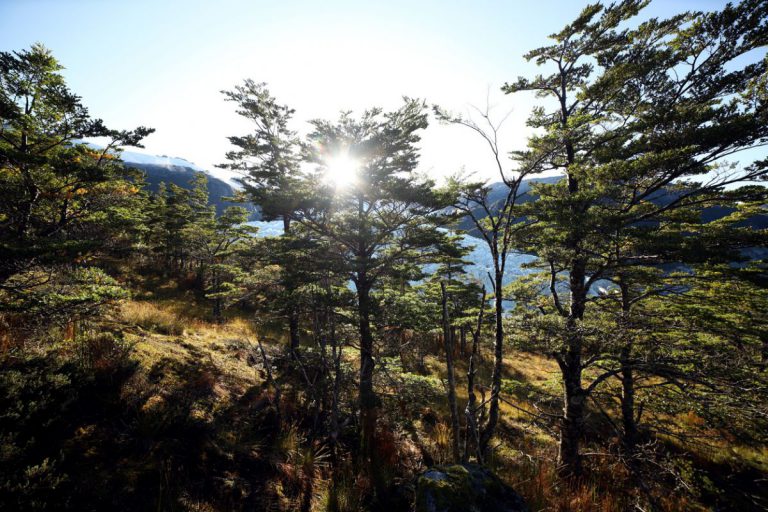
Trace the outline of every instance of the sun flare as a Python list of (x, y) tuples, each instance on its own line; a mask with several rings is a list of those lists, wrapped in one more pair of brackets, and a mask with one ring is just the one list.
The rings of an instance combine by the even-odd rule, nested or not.
[(360, 162), (346, 153), (341, 153), (326, 160), (325, 177), (326, 183), (337, 188), (344, 188), (353, 184), (357, 179), (358, 173), (360, 166)]

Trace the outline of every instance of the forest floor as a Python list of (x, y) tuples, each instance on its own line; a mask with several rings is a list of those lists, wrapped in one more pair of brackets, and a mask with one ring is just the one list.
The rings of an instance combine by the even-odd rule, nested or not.
[[(501, 423), (489, 465), (526, 498), (533, 510), (621, 510), (627, 507), (637, 490), (620, 484), (628, 478), (626, 468), (611, 458), (611, 447), (618, 448), (618, 439), (600, 411), (592, 409), (587, 418), (588, 434), (601, 443), (585, 444), (590, 474), (582, 483), (566, 492), (554, 473), (557, 448), (556, 424), (551, 415), (557, 413), (560, 406), (559, 371), (554, 361), (536, 354), (510, 350), (505, 361)], [(253, 390), (266, 388), (265, 376), (255, 343), (257, 338), (254, 328), (242, 315), (236, 315), (221, 326), (200, 320), (205, 312), (190, 309), (187, 302), (174, 299), (127, 303), (123, 311), (124, 321), (133, 325), (142, 323), (133, 310), (143, 307), (169, 312), (169, 319), (181, 319), (183, 333), (167, 334), (158, 331), (173, 331), (173, 326), (138, 330), (125, 339), (135, 343), (135, 353), (145, 374), (163, 375), (155, 384), (159, 394), (147, 397), (147, 403), (162, 403), (168, 391), (184, 384), (210, 387), (210, 397), (193, 405), (191, 413), (212, 422), (219, 411), (231, 407)], [(424, 358), (426, 372), (406, 371), (398, 358), (383, 359), (384, 376), (377, 381), (383, 400), (383, 427), (398, 445), (393, 460), (415, 472), (425, 469), (426, 465), (445, 463), (451, 460), (449, 413), (445, 396), (445, 367), (441, 354), (437, 350)], [(692, 510), (726, 498), (722, 495), (733, 491), (720, 488), (726, 480), (757, 479), (768, 473), (768, 449), (741, 445), (735, 438), (728, 441), (716, 436), (694, 446), (677, 444), (673, 438), (667, 439), (670, 450), (679, 450), (681, 464), (688, 464), (689, 477), (705, 484), (696, 499), (684, 490), (669, 493), (664, 505), (666, 510)], [(467, 399), (465, 358), (460, 357), (456, 368), (458, 400), (462, 411)], [(276, 340), (266, 337), (261, 341), (269, 357), (279, 358), (284, 349)], [(672, 419), (681, 428), (695, 424), (699, 419), (692, 413)], [(356, 365), (356, 351), (348, 347), (344, 360), (354, 369)], [(480, 364), (479, 381), (489, 381), (490, 364)], [(486, 347), (483, 356), (490, 363), (490, 348)], [(323, 499), (322, 493), (318, 493), (318, 503)]]
[[(283, 343), (257, 332), (247, 314), (234, 311), (223, 325), (206, 322), (206, 310), (192, 295), (161, 283), (143, 283), (143, 291), (124, 303), (81, 348), (72, 343), (57, 347), (57, 355), (12, 361), (0, 376), (8, 398), (0, 401), (6, 412), (0, 457), (21, 476), (0, 483), (0, 502), (55, 499), (62, 510), (111, 509), (200, 510), (359, 510), (362, 485), (353, 469), (351, 452), (343, 454), (342, 470), (332, 474), (328, 447), (313, 434), (313, 420), (306, 414), (313, 397), (297, 376), (282, 380), (282, 423), (275, 424), (274, 391), (268, 382), (258, 343), (275, 369), (287, 360)], [(558, 370), (553, 361), (532, 353), (510, 350), (505, 361), (501, 420), (488, 465), (525, 498), (532, 510), (617, 511), (630, 509), (640, 491), (633, 486), (624, 466), (611, 455), (618, 441), (600, 411), (592, 410), (587, 419), (588, 438), (584, 447), (589, 471), (582, 481), (567, 486), (555, 477), (556, 437), (554, 417), (560, 404)], [(409, 480), (429, 466), (451, 461), (450, 423), (444, 384), (445, 368), (437, 343), (419, 371), (399, 357), (379, 358), (376, 386), (382, 400), (380, 443), (383, 467), (408, 501)], [(768, 499), (763, 483), (768, 473), (768, 452), (765, 447), (748, 447), (733, 439), (709, 443), (694, 449), (669, 442), (666, 449), (675, 454), (698, 487), (695, 491), (671, 488), (662, 501), (663, 510), (707, 510), (716, 502), (724, 510), (750, 510), (742, 504)], [(341, 441), (354, 446), (356, 350), (348, 346), (344, 353), (345, 388), (342, 393), (347, 431)], [(466, 364), (460, 356), (456, 371), (460, 411), (466, 400)], [(490, 347), (484, 347), (478, 380), (489, 382)], [(698, 421), (694, 413), (676, 420), (681, 428)]]

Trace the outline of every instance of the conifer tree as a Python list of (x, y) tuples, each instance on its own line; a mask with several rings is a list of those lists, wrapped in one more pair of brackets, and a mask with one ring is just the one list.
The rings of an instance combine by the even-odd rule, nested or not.
[[(528, 149), (516, 155), (521, 169), (558, 170), (566, 175), (560, 183), (534, 187), (539, 198), (528, 213), (537, 226), (527, 246), (551, 272), (550, 296), (552, 308), (563, 320), (562, 344), (553, 353), (562, 373), (564, 390), (559, 456), (563, 474), (577, 474), (581, 472), (580, 442), (583, 432), (586, 400), (598, 381), (584, 386), (583, 371), (595, 361), (586, 357), (583, 323), (588, 311), (589, 294), (596, 282), (621, 264), (615, 256), (615, 233), (641, 232), (675, 220), (676, 210), (716, 204), (724, 199), (723, 188), (738, 182), (764, 179), (767, 163), (758, 161), (739, 170), (720, 165), (722, 159), (768, 142), (765, 105), (753, 95), (754, 82), (765, 75), (765, 61), (745, 64), (738, 59), (765, 44), (767, 9), (765, 2), (748, 0), (714, 13), (685, 13), (666, 20), (651, 19), (630, 30), (620, 25), (636, 15), (648, 2), (627, 0), (607, 6), (592, 4), (561, 31), (553, 35), (554, 44), (531, 51), (525, 58), (554, 69), (551, 74), (519, 79), (503, 88), (509, 93), (529, 91), (553, 101), (536, 108), (528, 123), (542, 132), (530, 138)], [(558, 281), (568, 289), (568, 302), (562, 301)], [(634, 254), (635, 262), (648, 258), (650, 254)]]
[(198, 262), (205, 298), (212, 302), (212, 316), (215, 322), (222, 322), (224, 308), (245, 297), (247, 279), (246, 270), (240, 264), (238, 257), (241, 253), (250, 249), (250, 242), (257, 229), (246, 224), (248, 213), (244, 207), (229, 207), (218, 217), (211, 216), (205, 219), (187, 225), (182, 232), (182, 236), (190, 252), (190, 256)]
[[(237, 113), (253, 123), (253, 132), (247, 135), (229, 137), (229, 142), (237, 148), (227, 153), (226, 157), (229, 163), (219, 166), (241, 174), (240, 182), (244, 188), (244, 197), (259, 207), (263, 220), (282, 220), (287, 245), (292, 235), (292, 222), (301, 200), (300, 139), (288, 126), (295, 110), (279, 103), (264, 84), (249, 79), (232, 91), (222, 91), (228, 101), (236, 102), (238, 108)], [(299, 331), (299, 311), (293, 294), (300, 285), (290, 273), (285, 273), (284, 279), (286, 315), (288, 319), (291, 351), (295, 355), (300, 342)]]
[[(425, 285), (425, 295), (430, 304), (440, 304), (443, 345), (446, 362), (447, 384), (446, 388), (451, 420), (453, 457), (456, 462), (462, 460), (461, 449), (461, 423), (456, 394), (455, 360), (457, 356), (465, 355), (466, 343), (465, 334), (475, 320), (474, 313), (481, 287), (470, 279), (465, 268), (471, 262), (465, 259), (471, 249), (462, 243), (462, 236), (445, 233), (432, 260), (438, 265)], [(456, 349), (457, 329), (461, 334), (461, 342), (460, 351)], [(475, 416), (477, 412), (470, 407), (473, 418), (469, 423), (476, 424)], [(462, 456), (466, 458), (470, 455), (466, 453)], [(475, 433), (467, 432), (468, 436)]]
[[(69, 90), (60, 72), (63, 68), (44, 46), (36, 44), (27, 50), (0, 53), (0, 292), (3, 306), (37, 311), (41, 314), (88, 309), (88, 305), (101, 303), (120, 287), (100, 270), (87, 264), (92, 258), (127, 241), (130, 247), (134, 242), (141, 219), (143, 196), (140, 192), (140, 176), (123, 166), (119, 159), (119, 147), (124, 146), (140, 146), (140, 141), (154, 130), (142, 127), (129, 131), (109, 130), (101, 120), (92, 118), (79, 97)], [(80, 141), (86, 137), (105, 137), (108, 141), (105, 147), (97, 150)]]
[[(318, 166), (308, 189), (316, 191), (313, 200), (301, 208), (297, 220), (316, 236), (326, 241), (345, 278), (350, 279), (355, 286), (360, 344), (359, 400), (360, 406), (361, 454), (367, 472), (378, 481), (374, 441), (378, 419), (379, 399), (373, 387), (375, 360), (375, 337), (372, 330), (373, 290), (384, 277), (402, 270), (404, 262), (424, 259), (423, 251), (435, 242), (435, 214), (445, 206), (434, 193), (432, 183), (416, 175), (419, 134), (428, 124), (424, 104), (415, 100), (407, 100), (400, 109), (386, 113), (379, 109), (368, 110), (358, 119), (345, 112), (337, 122), (313, 121), (314, 130), (309, 137), (308, 158)], [(340, 160), (355, 163), (347, 183), (336, 186), (328, 180), (328, 174), (339, 170), (332, 167)]]

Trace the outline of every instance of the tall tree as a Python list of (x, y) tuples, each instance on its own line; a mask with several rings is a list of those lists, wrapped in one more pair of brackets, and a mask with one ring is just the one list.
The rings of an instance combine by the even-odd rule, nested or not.
[[(226, 157), (229, 163), (219, 166), (244, 175), (239, 181), (243, 185), (246, 198), (258, 206), (263, 220), (282, 220), (284, 228), (284, 236), (289, 239), (292, 235), (291, 224), (301, 200), (300, 140), (289, 126), (294, 110), (280, 103), (273, 97), (265, 84), (248, 79), (231, 91), (222, 91), (228, 101), (236, 102), (238, 108), (237, 113), (253, 123), (253, 132), (247, 135), (229, 137), (229, 142), (237, 148), (227, 153)], [(295, 354), (300, 342), (299, 329), (299, 312), (293, 294), (299, 285), (288, 272), (283, 283), (286, 291), (286, 315), (288, 319), (291, 351)]]
[(424, 104), (415, 100), (407, 100), (400, 109), (386, 113), (379, 109), (368, 110), (358, 119), (345, 112), (337, 122), (313, 121), (314, 130), (309, 136), (308, 158), (317, 164), (317, 171), (311, 179), (316, 195), (313, 202), (302, 208), (297, 219), (318, 237), (327, 240), (336, 260), (355, 287), (360, 344), (359, 400), (360, 405), (361, 455), (367, 469), (376, 480), (376, 458), (374, 442), (378, 417), (379, 401), (373, 386), (375, 359), (375, 339), (371, 327), (373, 305), (371, 292), (383, 277), (399, 271), (404, 262), (423, 259), (423, 250), (433, 244), (435, 216), (444, 206), (434, 194), (432, 183), (416, 175), (419, 134), (428, 124)]
[[(440, 315), (442, 326), (442, 337), (446, 363), (447, 384), (446, 389), (451, 420), (453, 457), (456, 462), (462, 460), (461, 449), (461, 420), (459, 414), (456, 392), (455, 361), (457, 353), (463, 356), (466, 348), (466, 331), (473, 328), (476, 321), (475, 309), (480, 291), (480, 286), (468, 277), (465, 266), (472, 263), (465, 259), (472, 249), (461, 242), (463, 238), (458, 235), (444, 233), (433, 260), (437, 267), (425, 284), (425, 298), (429, 304), (440, 304)], [(456, 346), (457, 330), (461, 337), (461, 350), (457, 351)], [(470, 456), (466, 452), (464, 457)], [(471, 431), (468, 435), (474, 435)]]
[(259, 229), (245, 224), (249, 213), (242, 207), (228, 207), (219, 217), (215, 217), (212, 210), (210, 216), (202, 221), (189, 224), (182, 233), (183, 240), (190, 250), (190, 256), (198, 261), (205, 297), (211, 302), (213, 320), (222, 323), (224, 309), (239, 300), (244, 298), (247, 292), (246, 281), (246, 272), (238, 260), (239, 253), (249, 250), (253, 236)]
[[(0, 53), (0, 293), (4, 294), (3, 304), (20, 303), (30, 300), (40, 305), (51, 299), (65, 297), (47, 289), (70, 273), (89, 273), (93, 283), (108, 279), (96, 268), (86, 269), (89, 260), (122, 237), (135, 231), (141, 220), (140, 176), (124, 167), (119, 159), (119, 147), (124, 146), (139, 146), (142, 139), (154, 130), (142, 127), (129, 131), (108, 130), (101, 120), (92, 118), (79, 97), (69, 90), (60, 72), (63, 68), (45, 47), (36, 43), (28, 50)], [(106, 137), (108, 142), (103, 149), (97, 150), (79, 141), (88, 137)], [(88, 304), (73, 285), (67, 304)], [(73, 284), (88, 282), (75, 277)]]
[(485, 456), (499, 420), (501, 387), (504, 356), (504, 279), (508, 256), (516, 250), (516, 236), (528, 226), (526, 218), (517, 214), (523, 194), (522, 181), (542, 171), (537, 165), (521, 166), (517, 169), (512, 169), (512, 163), (504, 156), (498, 136), (504, 120), (494, 121), (491, 116), (490, 108), (479, 112), (482, 122), (453, 115), (435, 106), (435, 113), (442, 122), (467, 127), (483, 139), (492, 154), (496, 173), (501, 181), (502, 193), (500, 198), (496, 197), (493, 186), (483, 182), (466, 182), (456, 179), (453, 183), (457, 197), (454, 208), (469, 218), (473, 230), (489, 248), (492, 258), (493, 271), (490, 277), (493, 291), (495, 328), (494, 347), (494, 365), (491, 380), (491, 393), (487, 420), (480, 430), (478, 451)]
[[(536, 108), (528, 123), (542, 132), (530, 138), (528, 149), (517, 156), (521, 167), (561, 171), (566, 177), (558, 184), (535, 187), (540, 198), (530, 212), (538, 227), (528, 246), (551, 271), (551, 302), (565, 326), (561, 347), (553, 352), (563, 375), (564, 399), (559, 455), (562, 471), (567, 475), (581, 472), (580, 441), (583, 431), (586, 398), (596, 383), (583, 384), (583, 372), (594, 360), (585, 357), (583, 328), (590, 288), (617, 265), (612, 234), (674, 221), (674, 211), (698, 205), (717, 204), (725, 187), (743, 180), (761, 180), (766, 174), (766, 162), (757, 162), (739, 171), (719, 165), (721, 159), (768, 142), (765, 105), (751, 93), (754, 83), (765, 74), (765, 61), (753, 63), (743, 56), (765, 44), (768, 5), (762, 1), (746, 1), (714, 13), (685, 13), (666, 20), (651, 19), (630, 30), (619, 26), (637, 14), (648, 2), (627, 0), (609, 5), (592, 4), (561, 31), (553, 35), (554, 44), (531, 51), (525, 58), (553, 68), (552, 74), (520, 79), (504, 88), (507, 93), (530, 91), (553, 101)], [(554, 284), (562, 279), (570, 295), (567, 303), (560, 299), (561, 291)], [(648, 254), (634, 254), (641, 261)]]

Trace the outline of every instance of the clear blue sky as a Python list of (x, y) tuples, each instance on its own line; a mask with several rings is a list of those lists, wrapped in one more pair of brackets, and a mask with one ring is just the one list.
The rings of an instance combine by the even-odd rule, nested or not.
[[(296, 130), (306, 130), (309, 118), (334, 117), (338, 111), (373, 106), (395, 107), (402, 95), (419, 97), (462, 113), (471, 104), (484, 106), (488, 92), (500, 115), (512, 111), (503, 133), (506, 149), (521, 148), (528, 132), (524, 123), (532, 104), (531, 98), (501, 96), (499, 86), (535, 68), (521, 57), (526, 51), (546, 43), (546, 36), (564, 26), (587, 2), (568, 0), (507, 1), (395, 0), (376, 2), (327, 0), (321, 1), (185, 0), (0, 0), (0, 50), (17, 50), (42, 41), (66, 67), (65, 75), (72, 90), (81, 95), (93, 114), (117, 129), (145, 125), (158, 129), (146, 142), (146, 152), (183, 157), (207, 168), (224, 161), (228, 135), (245, 134), (249, 128), (218, 93), (248, 78), (268, 82), (275, 96), (297, 109)], [(491, 169), (482, 145), (461, 129), (434, 125), (430, 127), (423, 140), (422, 168), (437, 175), (450, 174), (462, 166), (485, 175)], [(689, 9), (715, 10), (726, 3), (720, 0), (655, 0), (642, 17), (665, 16)]]

